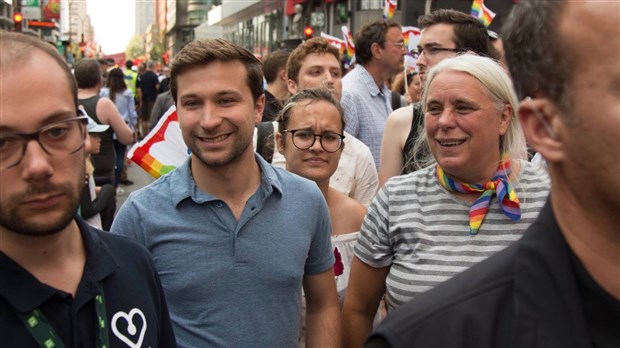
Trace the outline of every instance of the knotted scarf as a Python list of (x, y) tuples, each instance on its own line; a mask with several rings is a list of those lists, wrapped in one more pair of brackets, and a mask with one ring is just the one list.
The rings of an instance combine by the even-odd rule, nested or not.
[(476, 235), (488, 211), (491, 200), (494, 194), (497, 194), (500, 207), (504, 214), (513, 220), (520, 220), (521, 214), (519, 200), (514, 189), (508, 180), (511, 170), (511, 161), (508, 155), (503, 155), (496, 172), (492, 180), (483, 185), (479, 184), (469, 184), (460, 182), (449, 178), (439, 164), (437, 163), (436, 174), (440, 184), (446, 189), (451, 192), (470, 193), (482, 193), (470, 208), (469, 214), (470, 228), (469, 235)]

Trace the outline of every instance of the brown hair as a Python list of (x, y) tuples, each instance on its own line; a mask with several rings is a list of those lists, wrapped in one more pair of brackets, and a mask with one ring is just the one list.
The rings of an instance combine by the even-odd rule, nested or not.
[(175, 57), (170, 65), (171, 72), (170, 85), (171, 94), (176, 103), (177, 97), (177, 79), (180, 74), (194, 67), (207, 65), (213, 62), (222, 62), (239, 61), (245, 65), (247, 72), (247, 83), (252, 93), (253, 101), (256, 102), (259, 97), (264, 94), (263, 87), (263, 79), (262, 64), (251, 52), (246, 49), (222, 39), (205, 39), (203, 40), (195, 40), (186, 45)]
[(345, 126), (344, 115), (344, 111), (339, 102), (334, 98), (332, 92), (325, 88), (312, 88), (308, 89), (305, 89), (297, 93), (290, 98), (284, 108), (279, 112), (276, 120), (278, 121), (278, 130), (281, 134), (288, 127), (288, 123), (291, 115), (292, 109), (300, 105), (304, 102), (325, 101), (335, 106), (340, 115), (342, 128), (344, 130)]
[(299, 72), (303, 61), (307, 56), (314, 53), (317, 54), (332, 54), (340, 64), (340, 55), (339, 50), (328, 42), (325, 38), (317, 37), (308, 40), (301, 44), (293, 50), (289, 56), (287, 64), (287, 77), (297, 83), (298, 83)]
[(290, 52), (286, 51), (277, 51), (270, 54), (263, 59), (263, 71), (265, 79), (268, 83), (273, 83), (277, 79), (279, 71), (282, 69), (286, 69), (287, 62)]
[(369, 63), (373, 57), (371, 48), (373, 43), (378, 43), (381, 47), (385, 47), (386, 34), (388, 30), (394, 27), (400, 30), (401, 26), (397, 22), (381, 19), (364, 25), (360, 31), (355, 36), (355, 56), (357, 62), (363, 65)]
[(78, 88), (90, 88), (94, 87), (101, 81), (102, 77), (101, 66), (97, 60), (89, 58), (84, 58), (79, 61), (75, 64), (74, 71), (75, 78), (77, 82)]
[(457, 49), (465, 51), (469, 50), (474, 52), (479, 55), (489, 56), (489, 50), (490, 44), (487, 31), (485, 27), (479, 19), (465, 13), (451, 9), (438, 9), (419, 17), (418, 22), (418, 26), (422, 29), (437, 24), (447, 24), (453, 26), (453, 40)]

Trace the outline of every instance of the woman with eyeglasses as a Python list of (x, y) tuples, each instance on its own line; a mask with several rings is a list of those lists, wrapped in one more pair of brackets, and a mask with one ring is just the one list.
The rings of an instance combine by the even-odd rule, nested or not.
[(286, 158), (286, 170), (316, 182), (326, 201), (329, 209), (332, 229), (332, 242), (336, 259), (334, 269), (338, 293), (341, 303), (346, 289), (353, 250), (366, 210), (362, 204), (330, 187), (329, 182), (332, 175), (336, 170), (344, 145), (343, 139), (344, 121), (342, 108), (327, 89), (306, 89), (292, 96), (278, 115), (278, 131), (274, 134), (278, 150)]
[(518, 102), (509, 77), (499, 64), (488, 58), (467, 54), (444, 60), (429, 71), (422, 100), (424, 119), (424, 136), (420, 137), (418, 146), (431, 149), (422, 162), (427, 163), (423, 169), (390, 179), (379, 192), (369, 209), (356, 245), (343, 312), (343, 335), (347, 346), (358, 346), (371, 331), (373, 311), (384, 294), (389, 316), (390, 311), (506, 247), (521, 237), (545, 204), (549, 190), (549, 179), (544, 168), (527, 163), (526, 142), (517, 117)]

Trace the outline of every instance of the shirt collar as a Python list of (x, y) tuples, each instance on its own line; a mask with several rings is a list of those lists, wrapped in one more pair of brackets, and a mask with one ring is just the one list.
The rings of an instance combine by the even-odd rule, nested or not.
[(362, 86), (366, 86), (369, 93), (374, 97), (380, 94), (387, 95), (387, 87), (384, 82), (381, 88), (378, 87), (374, 79), (368, 71), (361, 64), (357, 64), (354, 69), (358, 69), (361, 82), (362, 82)]
[[(206, 192), (201, 191), (197, 186), (190, 170), (191, 156), (171, 174), (170, 185), (171, 189), (172, 201), (176, 208), (180, 202), (188, 198), (192, 199), (195, 203), (200, 204), (211, 201), (220, 200), (219, 198)], [(261, 170), (261, 183), (260, 188), (264, 193), (264, 197), (268, 197), (272, 193), (276, 191), (280, 197), (282, 193), (282, 185), (273, 166), (268, 163), (259, 155), (255, 153), (255, 158)]]
[[(40, 306), (59, 290), (41, 282), (30, 273), (3, 253), (0, 251), (0, 268), (4, 274), (0, 279), (0, 295), (6, 299), (16, 310), (23, 312), (29, 312)], [(112, 273), (118, 266), (118, 261), (94, 230), (87, 225), (81, 218), (76, 216), (76, 220), (81, 235), (87, 258), (79, 288), (85, 286), (89, 289), (96, 289), (94, 282), (100, 282)]]

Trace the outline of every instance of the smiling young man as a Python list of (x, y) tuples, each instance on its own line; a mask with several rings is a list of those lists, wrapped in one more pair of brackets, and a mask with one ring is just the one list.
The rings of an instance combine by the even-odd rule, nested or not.
[(171, 66), (171, 91), (176, 103), (183, 138), (192, 153), (187, 162), (159, 180), (132, 195), (119, 212), (112, 229), (145, 245), (152, 252), (168, 298), (179, 345), (188, 347), (221, 346), (241, 347), (294, 346), (298, 344), (301, 309), (300, 305), (302, 284), (307, 300), (307, 346), (336, 346), (340, 343), (339, 308), (332, 268), (334, 262), (329, 215), (326, 204), (316, 184), (271, 166), (253, 151), (252, 137), (255, 123), (260, 120), (264, 106), (261, 63), (247, 50), (221, 39), (190, 42), (176, 57)]
[[(30, 36), (0, 31), (0, 175), (0, 335), (3, 345), (9, 347), (79, 347), (118, 347), (133, 346), (172, 347), (176, 346), (162, 289), (148, 252), (142, 247), (125, 239), (92, 228), (76, 215), (84, 180), (85, 146), (87, 140), (86, 119), (77, 109), (77, 85), (68, 67), (53, 46)], [(27, 85), (22, 81), (37, 81)]]

